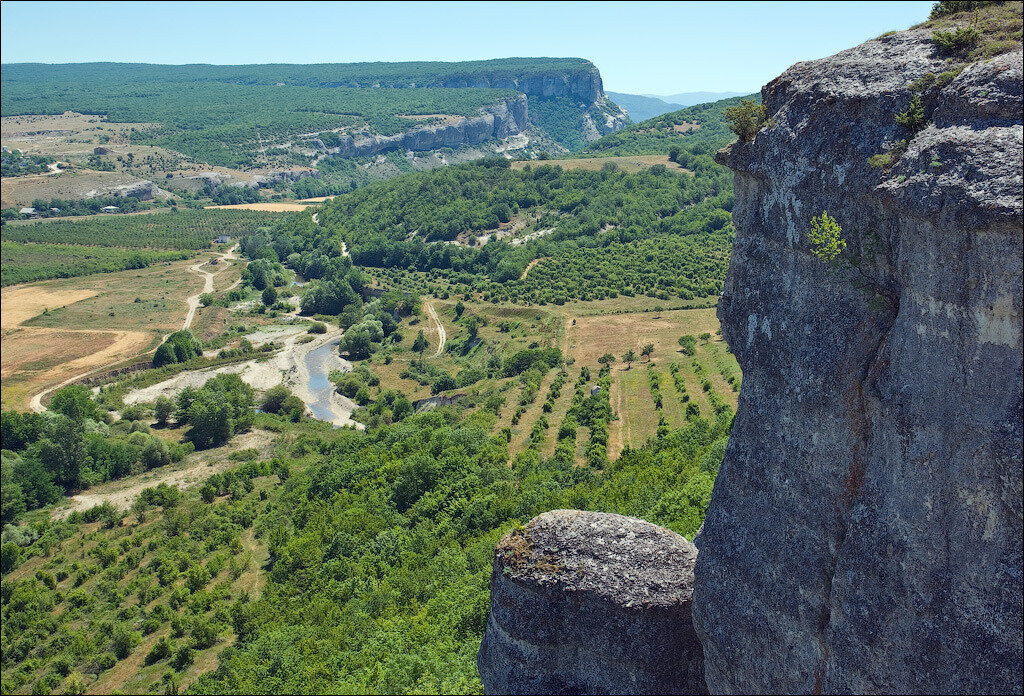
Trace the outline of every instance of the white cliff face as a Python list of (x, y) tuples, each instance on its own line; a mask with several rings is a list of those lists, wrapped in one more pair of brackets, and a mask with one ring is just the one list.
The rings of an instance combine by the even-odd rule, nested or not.
[[(922, 92), (929, 126), (914, 136), (895, 123), (894, 114), (908, 108), (915, 79), (947, 70), (925, 31), (907, 31), (874, 40), (826, 59), (797, 64), (762, 90), (772, 123), (750, 143), (737, 142), (718, 155), (735, 173), (736, 242), (718, 317), (745, 374), (738, 413), (701, 537), (695, 574), (694, 623), (704, 649), (707, 684), (711, 692), (1022, 692), (1022, 145), (1021, 52), (971, 65), (947, 85)], [(884, 301), (872, 303), (847, 275), (833, 273), (809, 253), (809, 220), (824, 210), (837, 219)], [(866, 159), (907, 138), (908, 150), (888, 172), (871, 168)]]

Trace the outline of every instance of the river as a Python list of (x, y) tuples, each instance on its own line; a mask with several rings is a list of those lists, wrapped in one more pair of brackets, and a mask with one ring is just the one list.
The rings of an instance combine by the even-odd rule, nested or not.
[(331, 395), (334, 389), (333, 385), (328, 378), (330, 370), (329, 366), (329, 358), (337, 354), (339, 341), (335, 340), (327, 343), (307, 353), (304, 359), (306, 368), (309, 374), (308, 389), (310, 393), (317, 400), (307, 403), (315, 419), (334, 422), (335, 416), (331, 408)]

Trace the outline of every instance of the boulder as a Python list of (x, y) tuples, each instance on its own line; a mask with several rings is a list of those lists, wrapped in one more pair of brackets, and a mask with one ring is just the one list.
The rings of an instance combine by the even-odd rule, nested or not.
[(684, 537), (642, 520), (611, 514), (557, 509), (536, 517), (523, 528), (505, 536), (496, 549), (491, 582), (491, 611), (477, 660), (486, 693), (493, 694), (691, 694), (706, 693), (703, 677), (703, 654), (691, 624), (692, 572), (697, 550)]

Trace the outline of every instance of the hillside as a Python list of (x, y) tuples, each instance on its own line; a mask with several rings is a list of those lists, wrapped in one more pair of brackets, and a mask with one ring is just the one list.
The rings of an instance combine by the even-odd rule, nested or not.
[[(531, 132), (569, 150), (620, 126), (626, 118), (603, 94), (600, 75), (592, 63), (581, 59), (504, 59), (463, 63), (387, 63), (225, 66), (199, 65), (178, 66), (103, 63), (54, 65), (14, 64), (3, 65), (2, 116), (57, 115), (69, 111), (105, 116), (105, 122), (133, 124), (132, 139), (137, 143), (158, 146), (206, 164), (245, 169), (313, 165), (324, 156), (363, 157), (396, 149), (422, 151), (459, 147)], [(416, 137), (393, 140), (385, 138), (412, 131)], [(530, 101), (534, 115), (528, 115), (523, 97)], [(514, 148), (533, 150), (525, 140)]]
[(608, 96), (617, 104), (627, 112), (631, 121), (636, 122), (644, 121), (666, 113), (684, 108), (683, 104), (672, 103), (662, 99), (645, 96), (613, 92), (607, 92)]
[(1022, 3), (941, 2), (925, 25), (890, 33), (825, 58), (796, 64), (762, 88), (763, 108), (752, 103), (731, 114), (740, 138), (715, 155), (735, 176), (735, 243), (717, 314), (745, 375), (736, 418), (695, 547), (637, 520), (604, 521), (585, 507), (542, 515), (503, 538), (496, 547), (489, 622), (477, 661), (488, 693), (597, 693), (631, 691), (676, 694), (693, 674), (703, 678), (689, 693), (1021, 693), (1024, 658), (1022, 639), (1022, 275)]
[(663, 114), (639, 123), (631, 124), (616, 132), (607, 135), (591, 143), (574, 155), (581, 157), (600, 157), (657, 154), (667, 154), (674, 148), (678, 150), (700, 155), (709, 155), (735, 138), (735, 134), (728, 129), (724, 113), (727, 108), (738, 105), (744, 99), (756, 99), (756, 94), (702, 104)]

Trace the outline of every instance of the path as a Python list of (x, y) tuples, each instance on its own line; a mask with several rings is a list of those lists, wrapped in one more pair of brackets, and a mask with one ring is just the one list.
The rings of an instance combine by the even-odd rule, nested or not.
[(440, 356), (443, 352), (446, 341), (446, 331), (439, 319), (431, 303), (426, 303), (425, 305), (427, 312), (435, 323), (436, 324), (439, 336), (439, 344), (434, 357)]
[[(38, 414), (46, 411), (41, 401), (49, 394), (92, 374), (109, 369), (114, 365), (126, 361), (122, 358), (114, 362), (103, 365), (73, 376), (34, 395), (31, 399), (29, 405), (30, 409)], [(214, 291), (214, 276), (229, 266), (226, 265), (214, 273), (200, 269), (204, 262), (189, 267), (188, 271), (205, 276), (204, 288), (202, 292), (187, 298), (188, 311), (183, 324), (183, 329), (188, 329), (191, 325), (200, 303), (201, 294)], [(238, 258), (233, 252), (237, 249), (236, 245), (227, 251), (219, 254), (223, 263)], [(144, 355), (148, 350), (128, 358), (129, 360)], [(167, 339), (166, 334), (161, 342)], [(238, 284), (241, 278), (231, 288)]]
[[(214, 272), (206, 271), (201, 268), (209, 262), (201, 262), (189, 267), (188, 271), (205, 276), (204, 288), (201, 292), (187, 298), (186, 302), (188, 309), (182, 328), (186, 329), (190, 328), (194, 318), (195, 313), (200, 305), (200, 299), (202, 294), (212, 293), (214, 290), (214, 280), (215, 276), (230, 266), (226, 265)], [(238, 246), (236, 245), (227, 251), (219, 254), (221, 261), (226, 264), (227, 261), (237, 259), (237, 257), (234, 253)], [(240, 281), (240, 279), (228, 289), (229, 290), (236, 286)]]
[(538, 258), (530, 261), (524, 270), (521, 276), (520, 280), (525, 280), (528, 274), (535, 266), (541, 262), (545, 258)]

